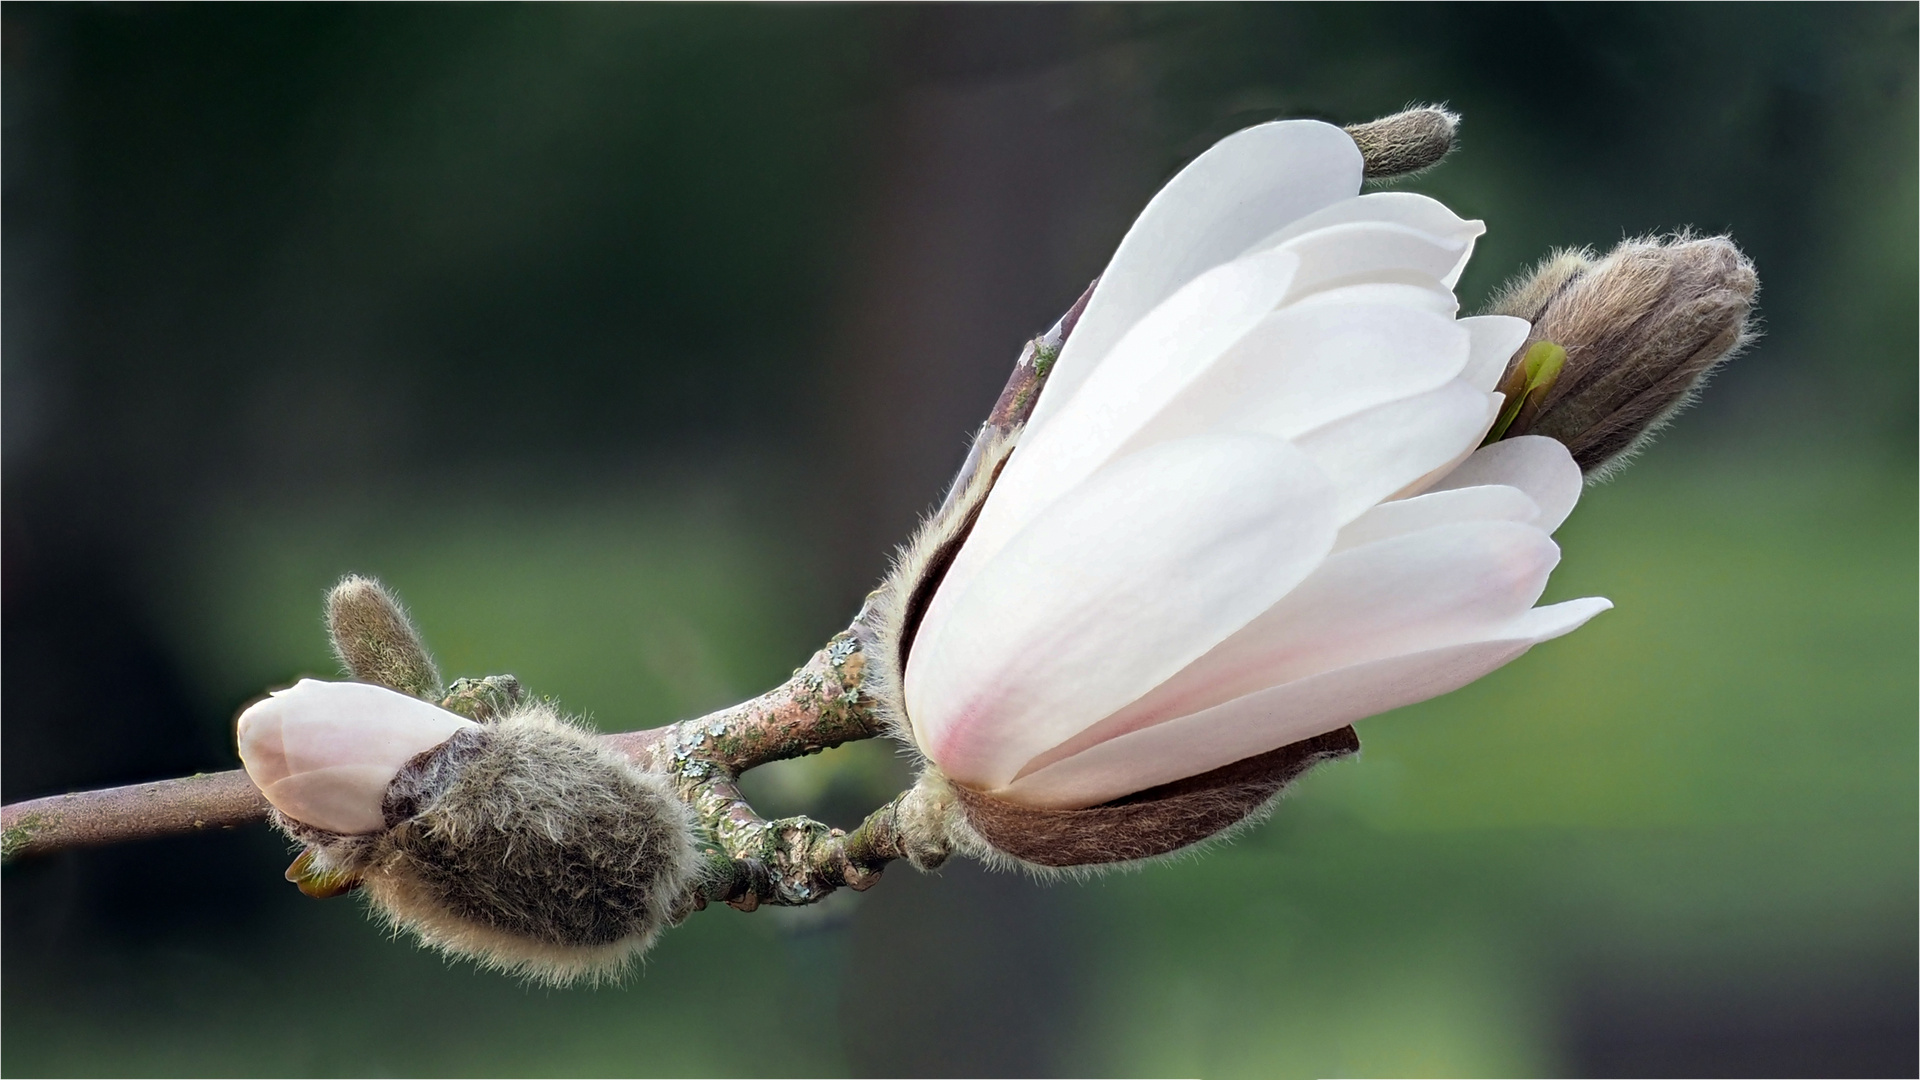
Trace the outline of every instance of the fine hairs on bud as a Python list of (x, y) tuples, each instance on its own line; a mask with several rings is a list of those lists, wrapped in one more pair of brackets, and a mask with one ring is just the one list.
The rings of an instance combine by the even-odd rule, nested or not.
[(1366, 123), (1344, 128), (1363, 154), (1365, 178), (1379, 180), (1408, 176), (1436, 165), (1454, 149), (1460, 121), (1458, 114), (1436, 106), (1415, 106), (1404, 111)]
[(959, 553), (999, 475), (1017, 444), (1021, 427), (1003, 434), (988, 429), (977, 436), (969, 457), (978, 461), (964, 482), (897, 552), (888, 576), (868, 599), (869, 612), (862, 618), (872, 626), (876, 641), (863, 670), (863, 681), (890, 733), (925, 763), (903, 705), (906, 662), (921, 623), (939, 585)]
[(499, 970), (553, 985), (617, 977), (650, 945), (694, 884), (698, 865), (690, 815), (666, 779), (643, 770), (545, 706), (535, 704), (490, 724), (469, 728), (408, 762), (388, 788), (382, 805), (387, 828), (371, 835), (341, 836), (274, 815), (282, 830), (308, 846), (306, 874), (318, 879), (351, 879), (390, 926), (416, 935), (424, 944)]
[(1193, 853), (1264, 820), (1291, 783), (1319, 764), (1354, 755), (1359, 749), (1358, 735), (1348, 726), (1194, 776), (1083, 809), (1051, 810), (1015, 804), (953, 784), (932, 762), (925, 765), (904, 807), (914, 812), (899, 823), (910, 839), (909, 851), (921, 846), (960, 852), (998, 869), (1019, 869), (1039, 878), (1081, 877)]
[(1628, 240), (1597, 261), (1587, 252), (1557, 252), (1497, 297), (1488, 312), (1529, 319), (1534, 328), (1510, 365), (1500, 388), (1510, 395), (1526, 391), (1522, 361), (1534, 343), (1550, 342), (1565, 349), (1565, 361), (1557, 377), (1522, 402), (1505, 435), (1542, 434), (1563, 442), (1589, 477), (1602, 476), (1623, 464), (1692, 399), (1713, 369), (1737, 353), (1754, 338), (1750, 317), (1759, 282), (1752, 263), (1725, 237), (1698, 238), (1685, 234)]
[(440, 697), (441, 677), (420, 635), (400, 603), (374, 579), (349, 574), (329, 592), (325, 605), (327, 628), (339, 663), (357, 680), (383, 686), (429, 700)]

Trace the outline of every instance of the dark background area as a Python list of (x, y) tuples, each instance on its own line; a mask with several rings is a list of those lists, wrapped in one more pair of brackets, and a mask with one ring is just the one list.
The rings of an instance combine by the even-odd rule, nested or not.
[[(1438, 100), (1466, 116), (1461, 152), (1412, 184), (1490, 227), (1459, 290), (1468, 309), (1546, 251), (1683, 227), (1731, 234), (1759, 264), (1765, 336), (1633, 470), (1586, 495), (1550, 596), (1610, 595), (1619, 610), (1470, 689), (1363, 724), (1364, 759), (1317, 773), (1266, 827), (1205, 858), (1090, 883), (1045, 885), (959, 866), (803, 912), (706, 912), (668, 936), (625, 987), (538, 991), (385, 941), (348, 900), (311, 902), (280, 880), (284, 845), (261, 829), (61, 855), (4, 871), (3, 1068), (9, 1074), (1914, 1075), (1916, 1060), (1916, 9), (1914, 5), (1408, 6), (5, 6), (0, 12), (4, 66), (3, 581), (0, 786), (7, 800), (233, 766), (231, 716), (264, 688), (332, 670), (317, 614), (325, 586), (348, 570), (381, 575), (409, 601), (453, 674), (509, 671), (612, 730), (676, 720), (771, 686), (844, 621), (956, 465), (1019, 348), (1078, 295), (1156, 185), (1221, 135), (1281, 115), (1351, 122)], [(756, 773), (763, 801), (849, 824), (903, 780), (903, 765), (875, 745)]]

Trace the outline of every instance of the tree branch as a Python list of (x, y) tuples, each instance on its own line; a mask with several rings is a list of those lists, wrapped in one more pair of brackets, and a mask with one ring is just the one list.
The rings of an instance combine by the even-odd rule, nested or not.
[[(657, 728), (602, 736), (606, 743), (648, 768), (672, 777), (710, 838), (708, 880), (691, 907), (718, 900), (749, 911), (762, 904), (811, 904), (840, 886), (862, 890), (874, 884), (886, 863), (910, 855), (895, 823), (900, 797), (880, 808), (850, 834), (804, 817), (765, 820), (743, 799), (736, 781), (749, 768), (884, 734), (884, 726), (860, 688), (869, 628), (858, 618), (779, 687), (731, 708)], [(24, 801), (0, 808), (4, 859), (250, 824), (266, 820), (270, 805), (241, 770)], [(1052, 329), (1027, 343), (985, 426), (1003, 433), (1025, 423), (1057, 355), (1092, 294), (1092, 285)], [(520, 698), (519, 685), (509, 676), (455, 680), (441, 705), (482, 721)], [(950, 490), (963, 490), (979, 461), (970, 455)], [(937, 864), (944, 852), (918, 852), (923, 864)]]
[(233, 771), (48, 797), (8, 805), (0, 810), (0, 849), (8, 862), (19, 855), (38, 855), (75, 847), (100, 845), (215, 829), (228, 829), (266, 819), (268, 803), (242, 770)]
[[(880, 733), (881, 727), (857, 689), (865, 658), (851, 634), (842, 633), (782, 685), (749, 701), (705, 716), (657, 728), (602, 736), (606, 744), (647, 766), (689, 783), (733, 777), (756, 765), (805, 755)], [(235, 770), (23, 801), (0, 808), (6, 858), (243, 825), (265, 820), (270, 806), (243, 770)]]
[[(762, 904), (811, 904), (840, 886), (870, 888), (888, 862), (906, 856), (928, 867), (944, 859), (945, 851), (911, 851), (898, 822), (909, 793), (895, 797), (850, 834), (804, 817), (765, 820), (743, 799), (736, 781), (747, 769), (885, 733), (860, 680), (872, 631), (864, 611), (783, 685), (740, 705), (664, 727), (604, 736), (607, 745), (672, 778), (707, 835), (705, 882), (685, 906), (690, 912), (716, 900), (748, 911)], [(243, 825), (265, 820), (270, 807), (242, 770), (234, 771), (24, 801), (0, 808), (0, 859)], [(341, 636), (365, 638), (371, 652), (341, 656), (362, 678), (414, 694), (437, 694), (438, 675), (401, 610), (374, 582), (350, 578), (330, 599), (329, 619), (339, 647)], [(1400, 175), (1433, 165), (1452, 147), (1458, 118), (1430, 106), (1348, 128), (1363, 152), (1369, 180)], [(1005, 434), (1027, 422), (1056, 360), (1094, 293), (1092, 284), (1051, 329), (1027, 343), (981, 432)], [(440, 704), (481, 721), (501, 712), (520, 699), (519, 683), (510, 676), (455, 680)], [(978, 439), (945, 496), (950, 501), (966, 488), (979, 466), (984, 439)], [(393, 619), (361, 627), (340, 604), (390, 606)]]

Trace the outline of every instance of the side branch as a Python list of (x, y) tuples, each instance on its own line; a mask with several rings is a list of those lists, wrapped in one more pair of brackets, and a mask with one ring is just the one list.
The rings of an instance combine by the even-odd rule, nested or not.
[(0, 810), (0, 855), (10, 862), (16, 856), (45, 854), (73, 847), (100, 845), (215, 829), (226, 829), (265, 820), (269, 804), (242, 770), (230, 771), (36, 799), (8, 805)]
[(690, 910), (716, 900), (749, 912), (763, 904), (796, 906), (814, 903), (841, 886), (861, 891), (874, 885), (887, 862), (912, 854), (928, 862), (927, 853), (910, 853), (894, 821), (904, 795), (895, 798), (850, 834), (804, 816), (765, 820), (745, 799), (736, 782), (743, 771), (763, 763), (808, 755), (838, 745), (883, 734), (882, 722), (861, 685), (867, 657), (854, 633), (842, 632), (774, 692), (726, 710), (653, 731), (614, 737), (638, 762), (672, 778), (705, 834), (706, 875)]
[[(649, 768), (673, 776), (696, 804), (727, 804), (721, 815), (750, 811), (731, 784), (741, 772), (763, 763), (801, 756), (881, 733), (881, 724), (859, 689), (865, 658), (852, 634), (842, 633), (782, 685), (747, 702), (702, 717), (652, 729), (602, 736), (605, 742)], [(270, 806), (242, 770), (223, 772), (29, 800), (0, 808), (5, 859), (212, 829), (228, 829), (265, 820)], [(444, 704), (464, 712), (487, 714), (457, 696), (466, 692), (458, 682)], [(508, 679), (462, 681), (481, 687)]]
[(726, 774), (735, 776), (763, 763), (806, 756), (837, 745), (881, 735), (883, 727), (860, 688), (866, 658), (859, 641), (849, 632), (841, 632), (778, 688), (746, 702), (694, 719), (651, 730), (608, 737), (642, 764), (675, 776)]

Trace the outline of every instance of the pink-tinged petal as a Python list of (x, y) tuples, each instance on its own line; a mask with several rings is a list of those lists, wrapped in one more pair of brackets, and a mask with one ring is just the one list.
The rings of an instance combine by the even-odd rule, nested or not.
[(289, 816), (308, 825), (347, 835), (371, 833), (383, 829), (382, 799), (397, 770), (374, 765), (340, 765), (297, 774), (262, 788), (262, 792), (274, 806)]
[(1333, 555), (1282, 600), (1183, 670), (1136, 701), (1029, 763), (1022, 772), (1031, 772), (1114, 737), (1219, 705), (1267, 688), (1368, 661), (1483, 639), (1509, 624), (1538, 600), (1560, 551), (1543, 531), (1521, 523), (1485, 521), (1446, 525), (1385, 540)]
[(911, 651), (905, 678), (905, 701), (921, 748), (958, 782), (989, 788), (1009, 781), (1024, 763), (1138, 697), (1244, 626), (1305, 578), (1324, 556), (1335, 536), (1327, 481), (1307, 458), (1283, 440), (1251, 435), (1215, 435), (1162, 444), (1112, 463), (1052, 506), (990, 562), (937, 623), (930, 612)]
[(1474, 240), (1486, 231), (1482, 221), (1461, 219), (1443, 204), (1427, 196), (1405, 192), (1375, 192), (1338, 202), (1297, 220), (1254, 245), (1252, 251), (1277, 246), (1307, 233), (1333, 226), (1361, 222), (1380, 222), (1393, 224), (1420, 231), (1459, 249), (1456, 260), (1435, 274), (1450, 290), (1470, 256)]
[(1216, 267), (1200, 275), (1139, 321), (1047, 426), (1029, 429), (1008, 462), (928, 615), (931, 622), (994, 554), (1050, 504), (1113, 459), (1140, 428), (1165, 407), (1167, 399), (1203, 373), (1269, 313), (1291, 279), (1298, 261), (1288, 253), (1270, 252)]
[(1326, 473), (1338, 491), (1337, 519), (1341, 526), (1423, 477), (1472, 451), (1494, 418), (1498, 400), (1455, 379), (1434, 390), (1366, 410), (1304, 434), (1294, 440)]
[(1030, 421), (1030, 429), (1043, 428), (1136, 322), (1195, 277), (1244, 253), (1249, 238), (1265, 235), (1324, 206), (1357, 193), (1364, 166), (1358, 149), (1341, 129), (1321, 122), (1296, 120), (1258, 125), (1225, 138), (1185, 167), (1154, 196), (1122, 240), (1053, 369)]
[(1587, 598), (1532, 610), (1484, 640), (1366, 662), (1264, 690), (1205, 711), (1125, 734), (1027, 775), (993, 793), (1015, 802), (1047, 808), (1080, 808), (1210, 770), (1397, 708), (1450, 692), (1513, 660), (1533, 645), (1568, 633), (1612, 604), (1601, 598)]
[(1135, 435), (1128, 449), (1208, 431), (1253, 431), (1290, 439), (1378, 405), (1441, 388), (1464, 367), (1470, 347), (1470, 335), (1447, 317), (1414, 307), (1349, 304), (1286, 308), (1267, 317), (1163, 408), (1158, 416)]
[(1379, 504), (1342, 528), (1334, 548), (1338, 552), (1394, 537), (1444, 525), (1480, 521), (1504, 521), (1527, 524), (1536, 522), (1540, 514), (1537, 504), (1517, 488), (1500, 485), (1488, 485), (1434, 492)]
[(285, 711), (277, 709), (257, 710), (249, 707), (238, 719), (236, 734), (239, 754), (256, 786), (263, 789), (287, 777), (292, 771), (287, 761), (284, 743)]
[(1558, 529), (1577, 503), (1583, 487), (1583, 475), (1564, 444), (1546, 436), (1517, 436), (1481, 447), (1428, 489), (1435, 492), (1484, 485), (1507, 485), (1525, 492), (1540, 507), (1540, 517), (1533, 523), (1550, 533)]
[[(306, 823), (340, 832), (364, 832), (379, 828), (379, 803), (386, 786), (408, 759), (441, 743), (461, 729), (476, 726), (472, 721), (410, 696), (369, 684), (324, 682), (308, 679), (250, 705), (236, 721), (240, 758), (254, 782), (280, 810)], [(305, 817), (307, 813), (324, 814), (326, 821)]]
[(1476, 316), (1459, 320), (1460, 325), (1468, 329), (1473, 339), (1471, 356), (1461, 376), (1462, 380), (1479, 390), (1490, 393), (1496, 389), (1511, 358), (1524, 342), (1532, 327), (1526, 320), (1506, 316)]

